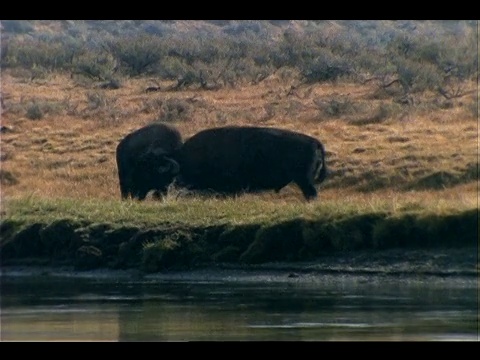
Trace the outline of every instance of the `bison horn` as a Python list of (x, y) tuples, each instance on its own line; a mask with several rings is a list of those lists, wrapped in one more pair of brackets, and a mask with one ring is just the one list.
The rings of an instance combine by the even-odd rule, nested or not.
[(174, 160), (170, 158), (166, 157), (163, 158), (169, 163), (165, 166), (157, 168), (160, 173), (164, 173), (169, 172), (175, 175), (179, 173), (180, 167), (178, 163)]
[(180, 167), (177, 161), (174, 160), (170, 158), (166, 157), (165, 158), (166, 160), (170, 162), (171, 166), (171, 173), (175, 175), (179, 173)]

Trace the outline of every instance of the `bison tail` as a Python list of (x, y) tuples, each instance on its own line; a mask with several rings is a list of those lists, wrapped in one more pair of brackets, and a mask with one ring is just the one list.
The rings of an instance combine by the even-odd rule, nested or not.
[(323, 163), (323, 164), (316, 178), (315, 177), (315, 182), (319, 184), (320, 183), (324, 181), (327, 176), (327, 169), (324, 162)]
[(325, 151), (323, 146), (320, 142), (318, 149), (317, 147), (316, 156), (316, 165), (314, 181), (317, 183), (320, 183), (324, 181), (328, 173), (327, 168), (325, 161)]

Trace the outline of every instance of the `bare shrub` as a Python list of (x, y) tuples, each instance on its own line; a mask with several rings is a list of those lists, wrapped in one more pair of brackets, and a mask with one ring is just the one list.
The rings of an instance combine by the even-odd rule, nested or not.
[(81, 111), (83, 118), (94, 118), (98, 120), (100, 126), (110, 126), (121, 120), (131, 116), (131, 112), (123, 110), (117, 103), (117, 97), (110, 97), (101, 92), (94, 91), (86, 93), (87, 101), (87, 107)]
[(163, 100), (158, 98), (154, 98), (152, 99), (147, 99), (142, 102), (142, 105), (141, 112), (149, 114), (152, 113), (162, 111), (163, 101)]
[(188, 119), (191, 115), (192, 111), (192, 106), (186, 100), (174, 98), (172, 98), (164, 101), (161, 107), (161, 113), (158, 118), (157, 121), (165, 122), (169, 122)]
[(87, 106), (89, 110), (94, 110), (100, 108), (105, 107), (110, 103), (112, 102), (102, 93), (98, 92), (89, 92), (86, 94), (88, 106), (87, 104)]
[(314, 99), (313, 102), (322, 113), (328, 117), (338, 117), (344, 115), (352, 114), (357, 112), (357, 107), (352, 101), (352, 100), (347, 97), (337, 97), (326, 100), (318, 99)]
[(355, 119), (350, 120), (349, 123), (361, 126), (361, 125), (374, 124), (382, 123), (390, 118), (398, 116), (402, 110), (401, 106), (397, 104), (392, 104), (382, 103), (374, 109), (374, 111), (369, 115)]
[(38, 120), (43, 118), (47, 114), (60, 114), (64, 109), (64, 102), (41, 100), (34, 100), (25, 104), (20, 104), (16, 111), (14, 107), (12, 112), (19, 112), (19, 109), (24, 109), (26, 117), (31, 120)]

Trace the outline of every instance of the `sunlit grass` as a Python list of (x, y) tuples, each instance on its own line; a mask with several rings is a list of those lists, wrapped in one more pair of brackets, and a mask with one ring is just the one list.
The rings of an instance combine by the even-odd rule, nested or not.
[[(49, 203), (70, 215), (71, 209), (89, 207), (87, 212), (101, 218), (110, 213), (128, 214), (128, 208), (135, 214), (125, 218), (135, 220), (138, 214), (161, 214), (160, 219), (176, 219), (173, 215), (177, 210), (185, 216), (176, 216), (181, 221), (202, 221), (201, 215), (236, 222), (264, 220), (284, 216), (313, 216), (317, 213), (336, 214), (352, 211), (443, 211), (477, 207), (478, 189), (475, 179), (478, 174), (478, 121), (468, 111), (468, 104), (476, 101), (474, 96), (466, 96), (445, 110), (440, 108), (427, 112), (415, 112), (415, 108), (401, 109), (380, 123), (354, 125), (355, 115), (361, 120), (370, 114), (353, 114), (348, 118), (337, 117), (325, 118), (311, 102), (315, 97), (333, 99), (336, 94), (349, 94), (349, 101), (365, 105), (365, 109), (377, 109), (381, 102), (369, 96), (376, 91), (372, 86), (339, 82), (335, 84), (313, 84), (299, 90), (302, 96), (294, 98), (298, 106), (293, 110), (293, 99), (284, 95), (290, 85), (279, 79), (269, 79), (256, 86), (248, 85), (221, 89), (214, 92), (190, 90), (175, 92), (147, 94), (139, 90), (147, 87), (148, 79), (124, 79), (122, 88), (108, 94), (129, 114), (128, 118), (106, 120), (102, 111), (85, 118), (82, 111), (86, 108), (89, 88), (77, 87), (65, 73), (53, 76), (43, 85), (20, 81), (7, 73), (2, 74), (2, 85), (9, 96), (6, 109), (2, 115), (2, 124), (10, 129), (1, 135), (1, 172), (14, 182), (2, 181), (1, 194), (7, 212), (13, 217), (21, 202)], [(114, 149), (122, 137), (158, 117), (161, 109), (145, 109), (145, 103), (161, 104), (164, 97), (192, 104), (189, 118), (173, 122), (185, 138), (207, 127), (234, 124), (274, 126), (303, 132), (319, 138), (325, 145), (330, 176), (319, 188), (319, 200), (306, 205), (296, 186), (287, 187), (277, 194), (272, 192), (243, 196), (233, 199), (186, 198), (172, 194), (164, 202), (121, 203)], [(22, 106), (37, 98), (66, 103), (69, 108), (64, 113), (47, 114), (40, 120), (31, 120), (10, 111), (13, 105)], [(432, 94), (425, 94), (425, 101), (429, 100)], [(117, 215), (110, 214), (107, 218), (115, 219)], [(90, 216), (81, 212), (74, 216)]]
[(148, 200), (144, 202), (89, 198), (81, 199), (61, 197), (55, 198), (43, 197), (36, 193), (26, 197), (14, 197), (3, 200), (2, 207), (6, 218), (34, 222), (49, 222), (63, 218), (79, 221), (109, 223), (121, 225), (130, 224), (139, 224), (151, 226), (170, 224), (184, 224), (190, 226), (210, 226), (222, 224), (255, 224), (276, 223), (298, 218), (313, 220), (339, 218), (368, 213), (385, 213), (393, 216), (407, 213), (428, 214), (447, 214), (477, 208), (478, 200), (470, 190), (470, 196), (461, 193), (447, 192), (433, 194), (429, 192), (396, 192), (392, 191), (370, 194), (351, 192), (341, 193), (337, 191), (328, 190), (320, 194), (319, 199), (308, 203), (299, 197), (266, 199), (260, 195), (248, 194), (232, 198), (218, 198), (194, 196), (185, 197), (169, 195), (162, 201)]

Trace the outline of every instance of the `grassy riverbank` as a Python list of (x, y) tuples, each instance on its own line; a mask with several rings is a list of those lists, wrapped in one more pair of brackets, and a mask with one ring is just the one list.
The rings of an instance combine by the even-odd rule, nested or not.
[[(81, 105), (78, 88), (66, 86), (70, 80), (54, 77), (48, 87), (23, 82), (7, 73), (1, 80), (12, 96), (1, 123), (6, 126), (1, 137), (1, 265), (70, 265), (79, 270), (103, 268), (116, 269), (138, 269), (149, 272), (223, 264), (249, 265), (285, 261), (289, 262), (314, 261), (325, 254), (346, 253), (360, 250), (450, 248), (476, 248), (478, 240), (478, 121), (464, 104), (428, 112), (410, 107), (407, 119), (394, 112), (381, 121), (358, 125), (357, 120), (370, 115), (363, 114), (324, 118), (311, 115), (307, 97), (297, 113), (290, 109), (284, 114), (263, 121), (260, 114), (268, 103), (268, 95), (278, 82), (210, 92), (201, 92), (203, 106), (192, 108), (192, 120), (175, 122), (185, 138), (204, 128), (226, 123), (214, 114), (241, 111), (244, 117), (230, 116), (228, 123), (248, 125), (260, 124), (298, 130), (318, 138), (326, 145), (329, 176), (319, 187), (319, 199), (307, 204), (296, 186), (289, 186), (277, 193), (246, 194), (235, 198), (201, 197), (172, 188), (165, 201), (157, 202), (149, 198), (144, 203), (120, 201), (114, 149), (124, 135), (154, 119), (139, 108), (127, 119), (105, 123), (102, 113), (87, 119), (75, 113), (53, 114), (33, 122), (13, 111), (15, 103), (22, 105), (24, 97), (57, 96), (66, 92)], [(368, 94), (375, 91), (371, 87), (340, 83), (331, 85), (311, 85), (310, 90), (327, 97), (339, 91), (351, 93), (352, 101), (375, 107)], [(128, 109), (130, 103), (151, 96), (137, 91), (148, 83), (143, 79), (131, 79), (116, 95)], [(159, 94), (177, 100), (198, 96), (197, 91), (188, 91)], [(468, 103), (475, 102), (475, 97), (468, 97)]]
[(453, 206), (441, 201), (434, 207), (407, 199), (390, 199), (385, 195), (371, 198), (368, 203), (352, 197), (339, 201), (328, 200), (311, 203), (276, 201), (266, 200), (252, 195), (235, 199), (170, 198), (163, 202), (133, 202), (63, 199), (49, 200), (33, 197), (7, 201), (8, 211), (1, 224), (1, 266), (26, 264), (34, 265), (73, 266), (77, 271), (100, 268), (117, 269), (138, 269), (149, 272), (177, 269), (188, 269), (216, 265), (249, 265), (276, 262), (314, 261), (318, 257), (330, 254), (344, 254), (360, 250), (402, 249), (476, 248), (478, 232), (478, 211), (474, 208)]
[[(241, 29), (245, 24), (203, 24), (196, 22), (144, 23), (164, 27), (177, 26), (170, 34), (141, 41), (123, 35), (127, 25), (140, 30), (140, 23), (101, 21), (86, 22), (10, 21), (2, 38), (6, 56), (2, 60), (0, 124), (1, 265), (70, 265), (78, 269), (140, 269), (145, 272), (223, 264), (252, 266), (265, 263), (315, 261), (327, 254), (349, 254), (359, 250), (375, 253), (383, 249), (478, 249), (478, 93), (476, 55), (470, 51), (477, 42), (476, 28), (467, 23), (416, 22), (417, 37), (400, 22), (373, 22), (369, 24), (347, 22), (258, 24), (272, 35), (267, 44), (260, 35), (256, 40), (244, 37), (245, 47), (231, 46), (239, 37), (214, 37), (209, 46), (197, 46), (197, 35), (179, 39), (175, 35), (196, 26), (206, 26), (219, 36), (224, 30)], [(325, 145), (328, 177), (319, 187), (319, 199), (307, 204), (296, 186), (287, 186), (278, 193), (247, 194), (233, 198), (202, 197), (172, 188), (165, 201), (121, 202), (114, 151), (119, 141), (130, 132), (154, 120), (177, 126), (184, 139), (206, 128), (227, 125), (265, 126), (295, 130), (316, 137)], [(90, 39), (91, 48), (73, 46), (76, 39)], [(378, 30), (364, 34), (365, 39), (350, 36), (372, 27)], [(155, 54), (151, 68), (136, 67)], [(114, 41), (103, 32), (115, 27)], [(54, 35), (69, 41), (48, 41)], [(37, 32), (38, 41), (28, 39)]]

